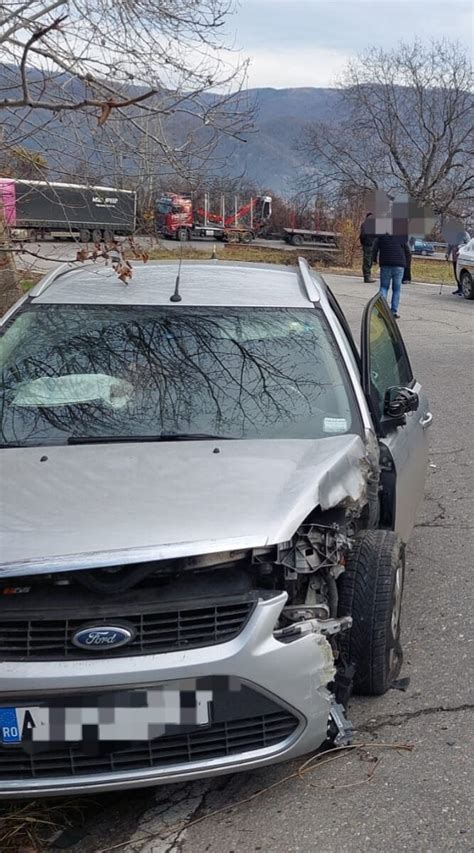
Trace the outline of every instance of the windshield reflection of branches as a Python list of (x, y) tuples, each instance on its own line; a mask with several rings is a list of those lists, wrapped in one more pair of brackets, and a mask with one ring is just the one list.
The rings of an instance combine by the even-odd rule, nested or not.
[[(3, 380), (7, 405), (2, 412), (3, 438), (7, 441), (28, 441), (34, 438), (64, 440), (56, 431), (70, 435), (149, 435), (189, 431), (245, 437), (319, 437), (323, 416), (348, 417), (348, 404), (332, 344), (315, 311), (280, 309), (189, 309), (145, 308), (121, 309), (98, 306), (48, 306), (37, 312), (36, 327), (5, 367)], [(85, 374), (104, 374), (118, 381), (125, 380), (133, 386), (133, 394), (122, 409), (113, 408), (105, 398), (78, 403), (71, 399), (60, 405), (38, 407), (15, 405), (15, 388), (40, 377), (79, 376)]]

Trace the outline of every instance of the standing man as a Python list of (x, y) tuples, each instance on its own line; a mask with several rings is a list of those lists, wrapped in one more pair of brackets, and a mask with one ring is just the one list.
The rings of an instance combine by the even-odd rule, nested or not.
[(371, 277), (371, 271), (373, 260), (373, 246), (375, 239), (375, 218), (372, 212), (368, 212), (364, 221), (361, 226), (359, 238), (363, 253), (363, 264), (362, 269), (364, 282), (368, 283), (372, 283), (376, 280)]
[(401, 287), (405, 269), (409, 266), (411, 256), (410, 249), (406, 236), (387, 233), (376, 238), (373, 245), (373, 262), (380, 264), (380, 292), (388, 302), (388, 291), (392, 286), (391, 309), (394, 318), (399, 319), (398, 310), (401, 292)]

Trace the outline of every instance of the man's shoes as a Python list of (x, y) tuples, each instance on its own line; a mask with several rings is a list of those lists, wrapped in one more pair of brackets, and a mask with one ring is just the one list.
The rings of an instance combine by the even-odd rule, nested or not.
[(402, 282), (402, 284), (406, 284), (411, 283), (411, 279), (404, 279)]
[(364, 283), (375, 283), (376, 280), (375, 279), (370, 277), (371, 278), (364, 278)]
[(394, 312), (392, 312), (394, 318), (396, 319), (400, 319), (400, 315), (398, 313)]
[(457, 295), (462, 296), (462, 292), (459, 288), (451, 293), (453, 294), (451, 295)]

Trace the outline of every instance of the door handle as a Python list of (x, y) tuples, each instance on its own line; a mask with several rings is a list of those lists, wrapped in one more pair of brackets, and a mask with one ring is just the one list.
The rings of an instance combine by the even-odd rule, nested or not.
[(420, 418), (420, 423), (423, 429), (427, 429), (432, 424), (433, 420), (433, 415), (431, 412), (427, 412), (425, 415)]

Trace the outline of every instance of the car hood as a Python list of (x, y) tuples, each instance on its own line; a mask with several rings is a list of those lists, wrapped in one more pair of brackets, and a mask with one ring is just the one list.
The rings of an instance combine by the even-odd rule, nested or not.
[(345, 501), (364, 501), (367, 471), (365, 445), (358, 435), (346, 435), (316, 440), (205, 441), (68, 446), (41, 448), (12, 448), (1, 451), (1, 478), (9, 487), (2, 490), (0, 561), (0, 573), (7, 576), (129, 563), (264, 546), (288, 540), (312, 508), (318, 505), (325, 509)]
[(460, 260), (464, 260), (472, 262), (474, 261), (474, 239), (471, 239), (468, 243), (464, 245), (459, 248), (458, 259)]

